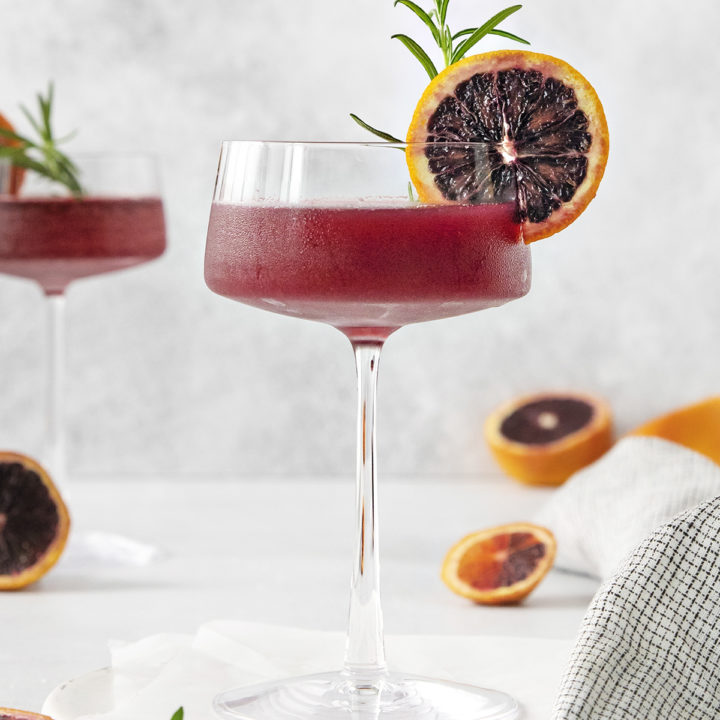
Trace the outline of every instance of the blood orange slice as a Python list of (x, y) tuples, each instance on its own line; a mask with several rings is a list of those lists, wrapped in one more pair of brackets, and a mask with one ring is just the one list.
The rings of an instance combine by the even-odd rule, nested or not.
[(0, 707), (0, 720), (53, 720), (49, 716), (30, 712), (28, 711), (6, 708)]
[(43, 468), (29, 457), (16, 453), (0, 452), (0, 590), (13, 590), (22, 588), (41, 578), (58, 560), (65, 546), (69, 531), (70, 521), (67, 509), (59, 493)]
[[(408, 143), (430, 143), (433, 147), (410, 145), (406, 152), (411, 178), (422, 202), (460, 202), (473, 204), (516, 197), (527, 243), (552, 235), (575, 220), (595, 195), (606, 165), (609, 145), (606, 119), (598, 96), (588, 81), (566, 62), (550, 56), (524, 51), (499, 51), (472, 56), (451, 65), (432, 80), (418, 103), (407, 136)], [(479, 154), (467, 143), (486, 142), (488, 150)]]
[[(11, 194), (17, 194), (24, 178), (24, 169), (19, 167), (13, 167), (12, 172), (9, 190)], [(14, 131), (13, 127), (7, 119), (0, 113), (0, 129)], [(10, 140), (0, 135), (0, 146), (15, 146), (19, 144), (18, 142)]]
[(472, 533), (461, 540), (448, 551), (442, 567), (442, 579), (452, 591), (479, 604), (494, 605), (512, 604), (520, 601), (536, 587), (552, 566), (556, 550), (556, 540), (548, 529), (528, 523), (514, 523)]

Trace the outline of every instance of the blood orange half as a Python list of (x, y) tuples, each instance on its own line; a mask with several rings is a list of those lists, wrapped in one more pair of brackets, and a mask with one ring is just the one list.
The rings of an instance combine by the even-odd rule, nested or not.
[(528, 595), (540, 582), (552, 566), (556, 551), (556, 542), (553, 535), (548, 529), (528, 523), (514, 523), (472, 533), (455, 544), (448, 552), (442, 566), (442, 579), (452, 591), (479, 604), (496, 605), (510, 604), (518, 602)]
[(612, 413), (609, 404), (602, 399), (587, 393), (567, 392), (544, 392), (518, 398), (500, 406), (487, 418), (484, 428), (485, 437), (493, 455), (500, 466), (509, 475), (525, 484), (559, 486), (577, 471), (600, 458), (613, 445)]
[[(478, 203), (507, 200), (508, 196), (516, 197), (526, 243), (552, 235), (575, 220), (595, 195), (606, 165), (609, 146), (607, 124), (602, 106), (594, 89), (584, 77), (567, 63), (551, 56), (523, 51), (498, 51), (472, 56), (451, 65), (432, 80), (419, 101), (408, 132), (407, 159), (411, 177), (421, 201)], [(488, 149), (481, 153), (469, 143), (485, 143)], [(429, 143), (430, 147), (412, 144)]]
[(63, 551), (68, 537), (70, 520), (67, 509), (59, 493), (44, 469), (29, 457), (16, 453), (0, 452), (0, 590), (14, 590), (22, 588), (39, 579), (56, 563)]

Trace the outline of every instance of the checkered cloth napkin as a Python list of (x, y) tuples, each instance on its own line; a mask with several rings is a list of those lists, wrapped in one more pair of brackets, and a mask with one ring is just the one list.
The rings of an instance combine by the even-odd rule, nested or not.
[(613, 578), (600, 589), (588, 611), (553, 713), (553, 720), (720, 720), (720, 498), (715, 498), (681, 514), (655, 531), (635, 549)]

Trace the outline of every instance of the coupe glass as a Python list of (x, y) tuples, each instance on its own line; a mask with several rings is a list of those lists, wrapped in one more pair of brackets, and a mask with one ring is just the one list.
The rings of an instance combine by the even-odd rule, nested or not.
[[(348, 630), (344, 666), (337, 671), (230, 690), (217, 697), (214, 705), (221, 716), (256, 720), (368, 718), (453, 718), (458, 720), (507, 719), (519, 717), (517, 702), (501, 692), (392, 672), (386, 666), (379, 584), (375, 441), (376, 388), (380, 350), (390, 334), (405, 324), (442, 318), (496, 306), (527, 294), (530, 284), (530, 253), (522, 238), (515, 198), (494, 198), (488, 170), (498, 160), (492, 147), (480, 143), (408, 146), (383, 143), (307, 143), (225, 142), (222, 148), (206, 246), (205, 280), (211, 290), (226, 297), (270, 311), (332, 324), (348, 337), (354, 350), (358, 378), (356, 551), (352, 571)], [(401, 151), (428, 160), (441, 173), (448, 157), (456, 169), (460, 158), (462, 180), (484, 189), (473, 196), (473, 204), (444, 203), (424, 204), (411, 200), (406, 159)]]
[[(27, 174), (22, 194), (18, 195), (0, 194), (0, 272), (33, 280), (40, 286), (46, 298), (48, 317), (46, 420), (44, 463), (60, 490), (67, 490), (65, 415), (64, 411), (65, 297), (69, 284), (77, 279), (131, 267), (158, 258), (164, 251), (166, 242), (163, 208), (155, 159), (141, 155), (99, 154), (77, 158), (80, 179), (86, 194), (79, 198), (70, 197), (64, 189)], [(133, 547), (115, 547), (113, 555), (132, 553)], [(91, 543), (100, 550), (104, 536), (94, 535)]]

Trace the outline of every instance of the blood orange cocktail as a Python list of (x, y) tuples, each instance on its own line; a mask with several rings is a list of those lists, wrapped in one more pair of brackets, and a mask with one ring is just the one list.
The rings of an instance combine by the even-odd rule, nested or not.
[(20, 197), (0, 196), (0, 272), (36, 280), (47, 294), (62, 294), (72, 280), (130, 267), (159, 257), (165, 249), (165, 232), (162, 202), (159, 197), (144, 197), (140, 198), (91, 196), (78, 199), (63, 197)]
[[(408, 720), (450, 717), (459, 720), (510, 720), (517, 717), (517, 702), (502, 693), (389, 671), (385, 659), (379, 588), (375, 434), (376, 388), (381, 349), (388, 336), (403, 325), (443, 318), (497, 306), (526, 294), (530, 286), (530, 252), (524, 241), (518, 202), (493, 184), (495, 155), (487, 143), (444, 143), (438, 159), (435, 146), (385, 143), (329, 143), (226, 141), (222, 148), (209, 223), (205, 259), (205, 280), (210, 289), (223, 296), (281, 314), (328, 323), (345, 333), (353, 347), (358, 378), (355, 553), (352, 574), (345, 659), (341, 670), (229, 690), (216, 697), (215, 708), (226, 720), (329, 720), (401, 718)], [(408, 158), (429, 154), (460, 183), (479, 181), (468, 202), (413, 202), (413, 186), (408, 185)], [(448, 161), (460, 155), (467, 160), (459, 176)]]
[(527, 294), (530, 286), (530, 251), (522, 241), (515, 204), (503, 203), (471, 206), (451, 205), (384, 205), (330, 206), (310, 205), (304, 207), (236, 204), (217, 202), (212, 206), (206, 253), (205, 278), (209, 287), (218, 294), (275, 312), (326, 322), (344, 331), (351, 339), (372, 338), (382, 339), (405, 324), (442, 318), (492, 307)]

